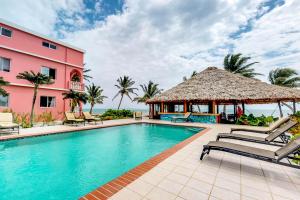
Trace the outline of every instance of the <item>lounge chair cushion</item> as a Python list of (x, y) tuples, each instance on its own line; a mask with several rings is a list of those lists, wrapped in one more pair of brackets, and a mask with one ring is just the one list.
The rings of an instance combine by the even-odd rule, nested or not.
[(94, 116), (93, 116), (88, 112), (83, 112), (84, 118), (87, 120), (91, 120), (100, 121), (101, 119), (102, 118), (98, 118)]
[(247, 135), (241, 134), (225, 133), (221, 133), (217, 135), (221, 138), (237, 139), (252, 141), (259, 141), (263, 142), (267, 140), (266, 139), (262, 137), (258, 137)]
[(283, 147), (282, 147), (275, 152), (276, 155), (278, 156), (278, 160), (280, 160), (284, 158), (298, 149), (300, 149), (300, 138), (298, 138), (293, 141), (289, 142), (288, 144)]
[(12, 128), (20, 126), (19, 125), (15, 123), (9, 122), (0, 122), (0, 128)]
[(13, 117), (12, 113), (0, 113), (0, 120), (1, 124), (2, 122), (6, 123), (4, 122), (12, 123), (13, 121)]
[(247, 146), (237, 144), (226, 142), (215, 141), (211, 141), (206, 145), (210, 147), (225, 148), (229, 150), (229, 151), (231, 150), (240, 152), (250, 154), (264, 157), (272, 159), (276, 158), (275, 157), (275, 152), (268, 150), (258, 148)]

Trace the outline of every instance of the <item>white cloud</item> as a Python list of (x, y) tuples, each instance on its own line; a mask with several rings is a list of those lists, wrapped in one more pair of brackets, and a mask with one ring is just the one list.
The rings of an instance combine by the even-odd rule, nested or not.
[(70, 15), (76, 11), (78, 12), (84, 8), (83, 0), (50, 0), (52, 1), (46, 0), (26, 0), (22, 1), (18, 0), (0, 0), (0, 17), (25, 27), (36, 31), (45, 34), (52, 36), (56, 36), (56, 33), (54, 29), (55, 25), (58, 20), (58, 12), (63, 10)]
[[(233, 32), (238, 30), (239, 26), (246, 23), (248, 18), (254, 16), (259, 2), (241, 1), (236, 2), (218, 1), (214, 0), (206, 1), (191, 0), (188, 2), (179, 0), (169, 1), (164, 1), (152, 0), (148, 2), (128, 0), (126, 5), (127, 9), (122, 15), (109, 16), (104, 24), (98, 26), (92, 30), (78, 32), (67, 35), (67, 40), (80, 46), (87, 50), (86, 59), (87, 64), (92, 68), (95, 82), (103, 86), (107, 95), (111, 97), (116, 93), (114, 85), (118, 77), (124, 75), (129, 75), (140, 84), (152, 80), (159, 83), (162, 88), (166, 89), (180, 82), (183, 76), (189, 75), (194, 69), (199, 70), (209, 65), (213, 65), (220, 62), (205, 52), (206, 51), (222, 44), (228, 40), (228, 35)], [(203, 51), (202, 55), (207, 54), (207, 58), (203, 59), (198, 56), (194, 59), (190, 60), (185, 59), (181, 56), (197, 53)], [(225, 54), (229, 52), (224, 49), (218, 49), (219, 54)], [(125, 103), (127, 107), (134, 106), (127, 100)], [(105, 106), (112, 104), (109, 99)], [(116, 105), (117, 101), (112, 103)]]
[[(127, 0), (122, 14), (108, 16), (105, 21), (96, 22), (93, 29), (76, 31), (72, 33), (68, 32), (67, 28), (60, 31), (66, 36), (65, 40), (86, 50), (85, 61), (92, 70), (93, 81), (103, 87), (105, 95), (112, 97), (117, 92), (114, 86), (118, 77), (124, 75), (129, 75), (139, 84), (146, 83), (150, 80), (159, 83), (162, 88), (167, 89), (180, 82), (183, 76), (189, 76), (193, 70), (199, 71), (210, 65), (222, 66), (223, 57), (231, 50), (252, 56), (255, 60), (260, 61), (257, 70), (266, 74), (272, 67), (285, 65), (299, 69), (300, 39), (299, 23), (300, 19), (300, 2), (296, 0), (290, 0), (284, 5), (273, 10), (257, 20), (255, 20), (256, 13), (265, 13), (268, 7), (258, 10), (259, 5), (266, 0), (249, 1), (245, 0), (212, 0), (208, 1), (190, 0), (186, 1), (180, 0)], [(84, 26), (86, 22), (81, 16), (76, 19), (72, 18), (76, 13), (80, 13), (85, 7), (81, 1), (56, 0), (52, 1), (38, 1), (28, 0), (20, 2), (16, 0), (7, 1), (1, 0), (0, 16), (7, 19), (43, 33), (51, 34), (57, 21), (59, 11), (63, 10), (71, 18), (60, 19), (70, 23), (77, 22)], [(241, 26), (245, 25), (251, 17), (253, 29), (235, 40), (228, 36), (239, 30)], [(116, 107), (118, 101), (112, 102), (110, 97), (102, 107)], [(123, 105), (127, 107), (134, 107), (137, 105), (125, 100)], [(265, 56), (277, 54), (275, 57)], [(100, 3), (97, 8), (102, 9)], [(14, 11), (9, 9), (14, 6)]]

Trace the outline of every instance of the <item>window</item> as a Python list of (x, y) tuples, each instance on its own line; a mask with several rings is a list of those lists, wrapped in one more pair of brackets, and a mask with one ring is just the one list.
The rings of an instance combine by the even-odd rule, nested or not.
[(12, 31), (6, 28), (2, 27), (0, 27), (0, 31), (1, 35), (9, 37), (12, 37)]
[(42, 46), (53, 49), (57, 49), (56, 45), (52, 44), (48, 42), (42, 42)]
[(40, 107), (55, 107), (55, 97), (43, 96), (41, 96), (40, 99)]
[(10, 59), (2, 57), (0, 57), (0, 71), (4, 71), (9, 72), (10, 70)]
[(9, 96), (4, 96), (0, 95), (0, 107), (8, 107), (8, 102)]
[(56, 77), (56, 70), (55, 69), (43, 66), (41, 69), (41, 73), (48, 76), (52, 79), (55, 79)]

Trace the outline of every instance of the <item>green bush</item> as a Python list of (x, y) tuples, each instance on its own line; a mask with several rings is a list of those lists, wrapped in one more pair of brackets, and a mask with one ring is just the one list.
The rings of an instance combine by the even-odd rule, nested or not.
[(242, 125), (259, 126), (267, 126), (271, 123), (277, 120), (279, 118), (275, 118), (272, 116), (267, 116), (261, 115), (260, 117), (256, 117), (252, 114), (248, 115), (245, 114), (238, 118), (236, 124)]
[(122, 109), (124, 110), (117, 110), (109, 109), (105, 111), (106, 112), (102, 114), (101, 117), (104, 120), (117, 119), (132, 118), (133, 116), (133, 112), (130, 110)]

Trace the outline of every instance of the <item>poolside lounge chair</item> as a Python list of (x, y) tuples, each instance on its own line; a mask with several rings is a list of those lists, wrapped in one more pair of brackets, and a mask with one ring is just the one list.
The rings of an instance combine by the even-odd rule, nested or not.
[[(259, 137), (242, 134), (228, 133), (219, 133), (216, 140), (219, 141), (219, 139), (224, 138), (229, 139), (233, 139), (246, 141), (259, 143), (266, 144), (274, 145), (278, 146), (282, 146), (282, 144), (288, 143), (289, 139), (289, 137), (284, 133), (287, 131), (291, 128), (295, 126), (298, 123), (291, 120), (290, 121), (280, 127), (273, 132), (272, 132), (266, 137)], [(276, 141), (277, 137), (281, 139), (281, 141)]]
[(70, 123), (74, 124), (75, 122), (75, 124), (82, 123), (85, 125), (85, 120), (83, 119), (77, 119), (74, 114), (74, 113), (69, 112), (65, 112), (66, 121), (65, 119), (64, 123)]
[(139, 119), (142, 120), (142, 112), (134, 112), (134, 119), (137, 120)]
[[(215, 150), (222, 151), (239, 155), (253, 158), (269, 162), (286, 166), (288, 166), (300, 169), (300, 165), (295, 165), (290, 162), (290, 159), (299, 160), (300, 160), (300, 159), (295, 156), (300, 154), (300, 138), (297, 138), (286, 145), (282, 147), (275, 151), (272, 151), (248, 146), (237, 144), (226, 142), (215, 141), (211, 141), (206, 145), (203, 146), (203, 150), (201, 156), (200, 155), (200, 160), (202, 160), (205, 155), (209, 154), (210, 150)], [(285, 157), (286, 158), (288, 162), (283, 162)]]
[(290, 120), (290, 117), (285, 117), (280, 119), (275, 122), (274, 123), (268, 130), (261, 130), (249, 128), (231, 128), (230, 134), (231, 133), (236, 131), (243, 132), (250, 132), (261, 133), (268, 134), (272, 132), (279, 127)]
[(91, 122), (95, 122), (95, 124), (100, 121), (102, 123), (103, 125), (103, 123), (102, 119), (91, 115), (89, 112), (83, 112), (84, 118), (86, 121)]
[(17, 129), (17, 133), (19, 134), (19, 124), (13, 122), (13, 117), (12, 113), (0, 113), (0, 129), (13, 129), (11, 130)]
[(192, 112), (186, 112), (184, 116), (182, 117), (173, 117), (171, 118), (171, 122), (176, 122), (177, 120), (181, 120), (185, 122), (187, 122), (189, 117), (190, 117), (191, 113)]

